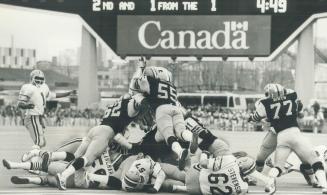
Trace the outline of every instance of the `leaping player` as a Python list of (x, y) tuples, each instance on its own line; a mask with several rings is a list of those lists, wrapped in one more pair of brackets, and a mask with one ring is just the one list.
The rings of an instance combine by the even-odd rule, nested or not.
[(322, 162), (319, 159), (314, 152), (314, 148), (307, 138), (302, 135), (297, 122), (298, 106), (298, 100), (297, 93), (293, 90), (284, 88), (284, 87), (278, 84), (268, 84), (264, 87), (266, 98), (259, 100), (256, 104), (256, 110), (254, 114), (250, 116), (249, 121), (254, 121), (258, 122), (266, 118), (271, 124), (277, 135), (277, 147), (276, 147), (274, 168), (270, 169), (269, 175), (270, 177), (277, 178), (285, 172), (284, 164), (292, 151), (296, 152), (296, 153), (302, 161), (311, 165), (316, 176), (322, 188), (322, 193), (327, 195), (327, 187), (326, 176)]
[(179, 158), (179, 169), (182, 170), (185, 168), (185, 164), (188, 153), (188, 149), (183, 149), (178, 141), (178, 139), (192, 143), (190, 146), (191, 151), (196, 149), (198, 145), (192, 142), (193, 136), (191, 132), (186, 129), (185, 122), (183, 117), (183, 113), (177, 105), (177, 92), (176, 88), (173, 84), (172, 78), (172, 74), (166, 69), (162, 67), (149, 67), (145, 68), (141, 77), (135, 80), (135, 84), (132, 86), (135, 86), (137, 92), (144, 94), (148, 98), (152, 108), (155, 110), (155, 119), (157, 126), (158, 130), (155, 136), (156, 142), (165, 141), (178, 156)]
[[(73, 174), (77, 171), (83, 168), (92, 164), (96, 158), (100, 156), (104, 151), (106, 149), (107, 145), (111, 143), (116, 135), (124, 132), (125, 128), (136, 118), (139, 113), (144, 113), (146, 108), (146, 99), (140, 94), (133, 96), (127, 94), (121, 97), (121, 99), (114, 104), (108, 107), (102, 120), (101, 124), (90, 129), (86, 137), (84, 137), (82, 142), (74, 154), (75, 159), (72, 164), (67, 167), (62, 173), (57, 174), (56, 178), (58, 182), (58, 186), (60, 190), (66, 190), (66, 182), (69, 176)], [(127, 146), (128, 142), (125, 138), (124, 143), (125, 141)], [(131, 145), (129, 149), (132, 147)]]

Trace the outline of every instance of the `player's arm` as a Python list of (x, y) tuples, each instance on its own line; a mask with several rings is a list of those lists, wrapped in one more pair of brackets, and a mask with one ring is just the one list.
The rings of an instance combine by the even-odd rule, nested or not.
[(142, 57), (139, 61), (137, 69), (135, 73), (134, 73), (129, 86), (129, 94), (133, 95), (134, 93), (138, 93), (138, 88), (137, 79), (141, 77), (146, 66), (146, 62)]
[(76, 94), (76, 90), (71, 90), (71, 91), (59, 93), (55, 93), (55, 98), (60, 98), (65, 97)]
[(129, 101), (128, 106), (128, 113), (129, 117), (134, 117), (139, 114), (138, 113), (146, 110), (147, 108), (148, 110), (149, 105), (146, 98), (141, 94), (137, 94), (131, 97), (133, 98)]
[(115, 177), (114, 176), (102, 175), (90, 173), (87, 172), (86, 175), (88, 180), (94, 182), (98, 182), (99, 184), (99, 188), (103, 188), (111, 190), (120, 190), (121, 188), (121, 181)]
[(132, 149), (132, 146), (134, 146), (130, 143), (128, 141), (121, 133), (119, 133), (115, 135), (113, 139), (119, 144), (124, 147), (128, 149)]
[(250, 115), (249, 120), (248, 118), (249, 123), (251, 121), (255, 122), (259, 122), (263, 119), (266, 118), (267, 114), (266, 116), (266, 111), (264, 106), (261, 102), (260, 99), (255, 105), (256, 109), (254, 113)]
[(17, 107), (23, 109), (33, 109), (34, 107), (34, 105), (30, 103), (29, 102), (31, 94), (31, 92), (28, 88), (27, 85), (23, 85), (19, 93), (18, 100), (18, 102)]
[(162, 169), (159, 163), (155, 162), (151, 159), (152, 163), (153, 163), (152, 168), (153, 166), (152, 171), (152, 176), (155, 178), (155, 182), (153, 188), (148, 189), (149, 192), (154, 193), (159, 192), (160, 189), (162, 185), (166, 178), (166, 175)]

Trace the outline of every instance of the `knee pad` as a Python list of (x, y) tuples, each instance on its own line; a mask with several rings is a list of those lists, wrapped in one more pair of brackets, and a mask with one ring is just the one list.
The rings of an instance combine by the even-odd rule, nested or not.
[(170, 146), (173, 146), (171, 145), (175, 142), (177, 142), (177, 138), (173, 136), (170, 136), (167, 140), (167, 144)]
[(74, 170), (78, 170), (82, 168), (86, 165), (87, 162), (86, 161), (83, 157), (80, 157), (76, 159), (72, 164), (72, 166), (76, 169)]
[(197, 146), (202, 150), (204, 150), (208, 151), (208, 149), (213, 143), (217, 138), (217, 137), (213, 135), (210, 131), (205, 130), (203, 131), (199, 134), (199, 136), (202, 140), (202, 142)]
[(259, 172), (263, 172), (262, 171), (264, 167), (265, 162), (260, 160), (256, 160), (255, 162), (256, 166), (256, 170)]
[(70, 153), (71, 152), (66, 152), (66, 158), (63, 160), (69, 162), (75, 159), (75, 158), (74, 154)]
[(303, 164), (303, 162), (300, 166), (300, 169), (301, 173), (309, 175), (313, 174), (313, 170), (311, 165), (309, 164)]
[(312, 166), (312, 170), (313, 168), (314, 173), (319, 170), (324, 170), (324, 168), (322, 162), (318, 161), (319, 162), (315, 162)]

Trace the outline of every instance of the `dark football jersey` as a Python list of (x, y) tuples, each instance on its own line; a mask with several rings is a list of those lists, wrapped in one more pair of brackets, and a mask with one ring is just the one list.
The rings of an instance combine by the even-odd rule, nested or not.
[(150, 89), (149, 100), (150, 102), (155, 108), (161, 105), (165, 104), (169, 104), (176, 105), (177, 99), (177, 91), (175, 86), (167, 82), (156, 79), (153, 78), (148, 76), (147, 79), (149, 83)]
[(123, 132), (126, 127), (134, 120), (134, 117), (129, 117), (128, 114), (128, 104), (130, 100), (131, 99), (125, 99), (117, 101), (114, 105), (108, 106), (101, 123), (101, 125), (105, 125), (109, 126), (113, 129), (116, 134), (119, 133)]
[(282, 100), (274, 101), (273, 99), (269, 98), (261, 100), (260, 100), (263, 105), (264, 105), (267, 116), (268, 121), (270, 122), (272, 127), (275, 129), (276, 133), (277, 133), (285, 129), (292, 127), (298, 127), (297, 118), (298, 109), (297, 102), (297, 93), (295, 92), (291, 92), (293, 93), (286, 94), (284, 99)]

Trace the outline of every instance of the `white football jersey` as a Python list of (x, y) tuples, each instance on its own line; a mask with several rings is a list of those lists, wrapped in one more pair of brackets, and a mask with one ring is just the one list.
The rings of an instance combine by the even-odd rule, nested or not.
[(225, 194), (236, 195), (247, 191), (248, 187), (247, 183), (242, 180), (240, 173), (240, 169), (236, 161), (236, 157), (226, 156), (221, 156), (223, 157), (217, 158), (217, 162), (212, 163), (212, 166), (208, 167), (208, 169), (202, 168), (200, 171), (199, 181), (202, 194), (205, 195), (219, 194), (223, 195)]
[(46, 100), (51, 99), (55, 97), (55, 94), (51, 93), (49, 89), (47, 84), (43, 84), (39, 87), (36, 86), (30, 83), (28, 84), (24, 84), (21, 88), (19, 95), (19, 101), (23, 101), (34, 105), (34, 109), (27, 109), (26, 112), (27, 115), (43, 115), (46, 104)]

